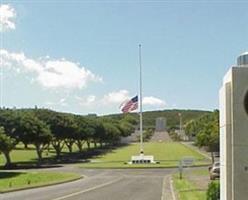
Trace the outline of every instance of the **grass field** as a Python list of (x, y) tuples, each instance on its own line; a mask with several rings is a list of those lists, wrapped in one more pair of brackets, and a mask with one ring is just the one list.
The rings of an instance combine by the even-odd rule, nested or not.
[(144, 146), (145, 155), (154, 155), (155, 160), (161, 162), (158, 164), (149, 164), (145, 165), (141, 164), (131, 165), (124, 163), (129, 161), (132, 155), (136, 155), (139, 154), (139, 144), (131, 144), (127, 146), (121, 147), (111, 151), (103, 155), (100, 155), (91, 159), (91, 161), (80, 165), (81, 167), (86, 168), (124, 168), (157, 167), (174, 167), (178, 166), (178, 162), (184, 157), (194, 157), (196, 161), (195, 164), (200, 165), (208, 164), (210, 162), (206, 158), (197, 152), (185, 146), (180, 143), (174, 142), (169, 142), (165, 143), (145, 143)]
[[(25, 149), (23, 144), (18, 144), (15, 150), (11, 151), (10, 155), (13, 163), (36, 163), (37, 161), (37, 155), (35, 149), (33, 145), (29, 145), (29, 149)], [(55, 150), (52, 148), (51, 147), (49, 151), (45, 150), (43, 153), (43, 158), (45, 159), (50, 158), (54, 158), (56, 155)], [(5, 159), (3, 155), (4, 154), (0, 154), (0, 166), (3, 166), (5, 163)], [(62, 151), (62, 156), (64, 153), (68, 153), (68, 150), (65, 146)], [(78, 150), (75, 144), (73, 147), (73, 152), (77, 152)], [(87, 148), (85, 144), (84, 148)]]
[(183, 179), (181, 179), (180, 181), (178, 173), (173, 176), (173, 181), (175, 190), (177, 194), (179, 200), (202, 200), (206, 199), (206, 196), (207, 186), (209, 182), (209, 173), (207, 169), (205, 170), (195, 170), (190, 172), (185, 172)]
[(80, 175), (75, 174), (71, 173), (64, 173), (44, 172), (0, 172), (0, 193), (3, 192), (19, 189), (35, 187), (39, 186), (46, 185), (54, 184), (63, 182), (73, 180), (80, 178)]
[[(124, 163), (129, 161), (132, 155), (137, 155), (139, 152), (139, 144), (132, 144), (125, 146), (120, 147), (108, 151), (104, 150), (97, 156), (90, 158), (90, 162), (85, 163), (80, 165), (81, 167), (90, 168), (121, 168), (160, 167), (174, 167), (178, 165), (179, 160), (185, 157), (190, 156), (194, 157), (196, 161), (195, 164), (200, 165), (208, 164), (210, 162), (206, 158), (194, 150), (179, 143), (175, 142), (169, 142), (165, 143), (145, 143), (144, 145), (145, 155), (154, 155), (156, 161), (160, 161), (160, 164), (140, 165), (129, 165)], [(36, 163), (37, 157), (35, 149), (30, 145), (28, 149), (24, 149), (24, 145), (18, 145), (16, 149), (11, 152), (11, 158), (13, 163)], [(55, 157), (55, 150), (46, 151), (46, 149), (43, 154), (43, 159), (51, 158)], [(3, 166), (5, 162), (4, 156), (1, 153), (0, 158), (0, 166)], [(68, 152), (67, 148), (64, 148), (62, 155)], [(72, 152), (77, 152), (77, 149), (75, 145)], [(84, 155), (84, 152), (81, 154)]]

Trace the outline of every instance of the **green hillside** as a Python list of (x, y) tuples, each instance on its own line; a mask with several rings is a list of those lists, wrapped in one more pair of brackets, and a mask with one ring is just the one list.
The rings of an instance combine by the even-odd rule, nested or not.
[[(212, 113), (211, 111), (197, 110), (186, 110), (173, 109), (169, 110), (149, 111), (143, 112), (143, 119), (144, 127), (146, 128), (150, 127), (154, 129), (155, 125), (156, 118), (161, 117), (165, 117), (167, 120), (167, 127), (168, 129), (173, 128), (178, 128), (179, 126), (179, 118), (178, 114), (181, 113), (182, 115), (183, 124), (193, 119), (196, 119), (206, 114)], [(127, 114), (113, 114), (102, 116), (98, 116), (100, 118), (110, 118), (116, 120), (120, 120), (125, 117), (123, 116), (130, 115), (136, 118), (137, 122), (140, 116), (136, 113), (129, 113)], [(16, 109), (20, 112), (33, 112), (37, 109), (33, 109), (32, 108), (28, 109)], [(47, 112), (57, 112), (47, 109), (39, 109), (37, 110), (41, 110), (46, 113)], [(86, 115), (85, 117), (91, 118), (95, 118), (96, 116), (97, 115)], [(68, 115), (74, 115), (71, 113), (65, 113)]]
[[(180, 119), (179, 118), (178, 113), (181, 113), (182, 115), (183, 124), (193, 119), (199, 118), (201, 116), (205, 114), (211, 113), (210, 111), (196, 110), (182, 110), (175, 109), (171, 110), (151, 111), (144, 112), (143, 114), (144, 126), (147, 127), (155, 127), (155, 122), (156, 118), (161, 117), (165, 117), (167, 120), (167, 128), (174, 128), (179, 127), (179, 123)], [(106, 117), (110, 117), (116, 119), (121, 119), (126, 115), (131, 115), (137, 118), (137, 121), (139, 116), (137, 113), (132, 113), (130, 114), (116, 114), (105, 116)]]

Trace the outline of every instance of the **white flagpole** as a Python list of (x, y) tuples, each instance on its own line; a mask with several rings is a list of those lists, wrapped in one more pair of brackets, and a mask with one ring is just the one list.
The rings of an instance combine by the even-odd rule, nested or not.
[(140, 154), (144, 154), (143, 141), (143, 124), (142, 109), (142, 70), (141, 55), (141, 43), (139, 46), (139, 57), (140, 73), (140, 86), (139, 84), (140, 88), (139, 87), (140, 91), (139, 100), (140, 110)]

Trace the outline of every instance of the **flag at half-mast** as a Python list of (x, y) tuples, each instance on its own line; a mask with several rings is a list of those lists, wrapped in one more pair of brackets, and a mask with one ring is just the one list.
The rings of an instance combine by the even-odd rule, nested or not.
[(136, 96), (131, 99), (122, 103), (121, 106), (121, 110), (123, 113), (127, 113), (135, 110), (138, 108), (138, 96)]

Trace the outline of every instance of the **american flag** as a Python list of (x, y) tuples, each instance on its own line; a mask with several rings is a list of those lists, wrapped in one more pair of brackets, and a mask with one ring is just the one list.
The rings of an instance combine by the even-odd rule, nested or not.
[(127, 113), (137, 109), (138, 107), (138, 96), (133, 97), (131, 100), (130, 100), (126, 102), (124, 102), (122, 107), (121, 110), (123, 113)]

